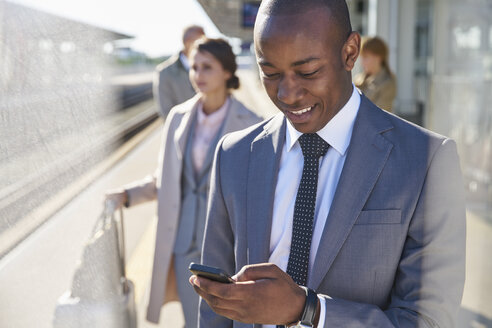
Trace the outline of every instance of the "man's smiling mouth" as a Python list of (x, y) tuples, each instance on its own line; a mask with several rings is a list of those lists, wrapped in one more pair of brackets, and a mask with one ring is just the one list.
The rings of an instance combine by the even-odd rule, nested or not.
[(312, 110), (313, 106), (312, 106), (299, 110), (295, 111), (291, 111), (289, 112), (295, 115), (301, 115), (308, 112)]

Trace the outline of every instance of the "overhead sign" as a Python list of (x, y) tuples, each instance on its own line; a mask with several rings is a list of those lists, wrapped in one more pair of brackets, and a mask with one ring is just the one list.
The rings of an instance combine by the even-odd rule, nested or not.
[(243, 22), (242, 26), (245, 28), (250, 28), (254, 27), (255, 22), (259, 7), (260, 6), (260, 2), (244, 2), (243, 5), (243, 11), (242, 9), (243, 17)]

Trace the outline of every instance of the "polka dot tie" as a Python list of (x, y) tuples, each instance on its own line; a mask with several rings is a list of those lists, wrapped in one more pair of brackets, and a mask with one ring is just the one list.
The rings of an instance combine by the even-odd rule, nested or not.
[(313, 227), (318, 179), (319, 159), (326, 154), (330, 145), (315, 133), (301, 135), (299, 141), (304, 158), (303, 171), (296, 198), (294, 211), (293, 228), (290, 253), (287, 268), (287, 272), (298, 285), (306, 286), (308, 274), (308, 269)]

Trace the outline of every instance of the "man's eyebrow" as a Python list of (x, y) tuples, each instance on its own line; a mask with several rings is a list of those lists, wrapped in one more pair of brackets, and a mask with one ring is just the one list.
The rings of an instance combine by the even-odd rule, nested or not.
[(269, 62), (261, 60), (258, 61), (260, 62), (258, 62), (260, 66), (274, 67), (274, 65)]
[(294, 62), (291, 66), (295, 67), (296, 66), (300, 66), (308, 63), (314, 61), (320, 60), (320, 58), (316, 57), (310, 57), (308, 58)]
[[(315, 61), (320, 60), (320, 58), (316, 57), (311, 57), (304, 59), (295, 62), (290, 66), (294, 67), (299, 66)], [(276, 67), (274, 65), (269, 62), (261, 60), (260, 59), (259, 64), (261, 66), (272, 67)]]

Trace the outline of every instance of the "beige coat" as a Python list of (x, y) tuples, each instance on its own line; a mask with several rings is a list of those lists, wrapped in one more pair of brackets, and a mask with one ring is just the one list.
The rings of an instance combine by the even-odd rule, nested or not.
[[(196, 113), (199, 96), (197, 95), (184, 103), (174, 107), (170, 112), (164, 124), (162, 144), (159, 156), (158, 168), (155, 174), (125, 187), (128, 193), (130, 206), (156, 199), (158, 200), (158, 220), (150, 296), (147, 312), (147, 320), (158, 323), (161, 308), (166, 298), (167, 285), (175, 287), (175, 282), (167, 278), (172, 262), (173, 248), (178, 225), (179, 212), (181, 207), (181, 185), (182, 163), (186, 145), (193, 119)], [(242, 129), (259, 122), (261, 119), (254, 114), (235, 98), (231, 96), (231, 104), (222, 129), (223, 134)], [(173, 278), (174, 274), (169, 275)]]
[(395, 77), (385, 69), (381, 69), (380, 72), (373, 76), (368, 76), (364, 74), (358, 75), (354, 80), (356, 85), (364, 94), (368, 98), (379, 107), (392, 113), (393, 102), (396, 96), (396, 92), (397, 90)]

